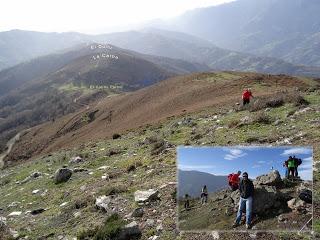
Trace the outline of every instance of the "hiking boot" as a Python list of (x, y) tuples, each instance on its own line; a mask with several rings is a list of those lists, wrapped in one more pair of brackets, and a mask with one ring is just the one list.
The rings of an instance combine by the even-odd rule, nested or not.
[(251, 224), (246, 224), (246, 229), (251, 229), (252, 225), (251, 227)]

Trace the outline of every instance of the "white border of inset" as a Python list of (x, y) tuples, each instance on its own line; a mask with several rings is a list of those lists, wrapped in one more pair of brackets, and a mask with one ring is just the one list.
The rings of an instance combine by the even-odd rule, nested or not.
[[(265, 233), (295, 233), (299, 235), (302, 233), (310, 233), (312, 236), (314, 233), (314, 178), (314, 146), (305, 145), (307, 146), (299, 145), (286, 145), (282, 146), (264, 145), (236, 145), (224, 146), (214, 145), (210, 146), (196, 145), (178, 145), (176, 148), (176, 177), (177, 187), (176, 200), (177, 204), (176, 205), (176, 229), (182, 234), (189, 233), (200, 234), (198, 233), (204, 234), (202, 233), (211, 234), (212, 232), (225, 233), (235, 233), (239, 232), (246, 233), (260, 233), (258, 232)], [(311, 230), (284, 230), (286, 229), (280, 230), (262, 230), (264, 229), (255, 230), (249, 229), (251, 230), (181, 230), (179, 226), (179, 206), (178, 202), (179, 184), (179, 173), (178, 169), (179, 163), (179, 153), (178, 149), (182, 147), (185, 148), (243, 148), (247, 148), (251, 147), (258, 148), (289, 148), (298, 147), (311, 148), (312, 152), (312, 210), (311, 219), (312, 223)], [(303, 227), (308, 223), (307, 221)]]

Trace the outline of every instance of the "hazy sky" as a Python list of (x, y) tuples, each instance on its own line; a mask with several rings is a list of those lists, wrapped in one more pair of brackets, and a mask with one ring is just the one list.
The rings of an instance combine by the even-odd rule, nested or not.
[(247, 171), (249, 175), (249, 178), (255, 178), (260, 175), (270, 172), (271, 168), (276, 169), (280, 172), (281, 176), (285, 177), (285, 168), (282, 166), (285, 160), (287, 160), (290, 155), (295, 156), (302, 159), (302, 163), (298, 168), (300, 177), (305, 180), (312, 180), (312, 169), (313, 163), (312, 152), (312, 148), (300, 147), (178, 147), (178, 168), (182, 170), (193, 170), (210, 173), (216, 175), (226, 175), (241, 170), (242, 172)]
[(61, 32), (66, 31), (76, 31), (90, 33), (96, 33), (108, 31), (116, 31), (121, 28), (116, 26), (124, 26), (137, 24), (146, 21), (159, 18), (168, 18), (179, 15), (188, 10), (196, 8), (210, 6), (233, 1), (231, 0), (85, 0), (14, 0), (5, 0), (1, 2), (0, 21), (0, 31), (5, 31), (15, 29), (42, 31), (48, 32), (53, 31)]

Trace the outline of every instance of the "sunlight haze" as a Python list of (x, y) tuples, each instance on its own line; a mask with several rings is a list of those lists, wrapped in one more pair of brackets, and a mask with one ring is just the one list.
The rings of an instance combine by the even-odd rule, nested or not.
[(66, 1), (61, 0), (51, 1), (32, 0), (24, 1), (13, 0), (3, 2), (0, 18), (0, 31), (6, 31), (16, 29), (51, 32), (59, 32), (76, 31), (86, 33), (101, 33), (127, 29), (142, 22), (157, 19), (164, 19), (180, 15), (186, 11), (197, 8), (216, 5), (233, 1), (231, 0), (166, 0), (158, 1), (138, 0), (134, 1), (122, 0), (115, 0), (103, 1), (99, 0), (83, 1), (70, 0)]

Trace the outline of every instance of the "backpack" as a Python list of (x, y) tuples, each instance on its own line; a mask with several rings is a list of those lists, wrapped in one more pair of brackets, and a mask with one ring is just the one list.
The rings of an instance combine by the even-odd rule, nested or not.
[(228, 180), (230, 183), (233, 176), (233, 174), (229, 174), (228, 176)]
[(302, 164), (302, 160), (299, 158), (297, 161), (298, 165), (301, 165)]

